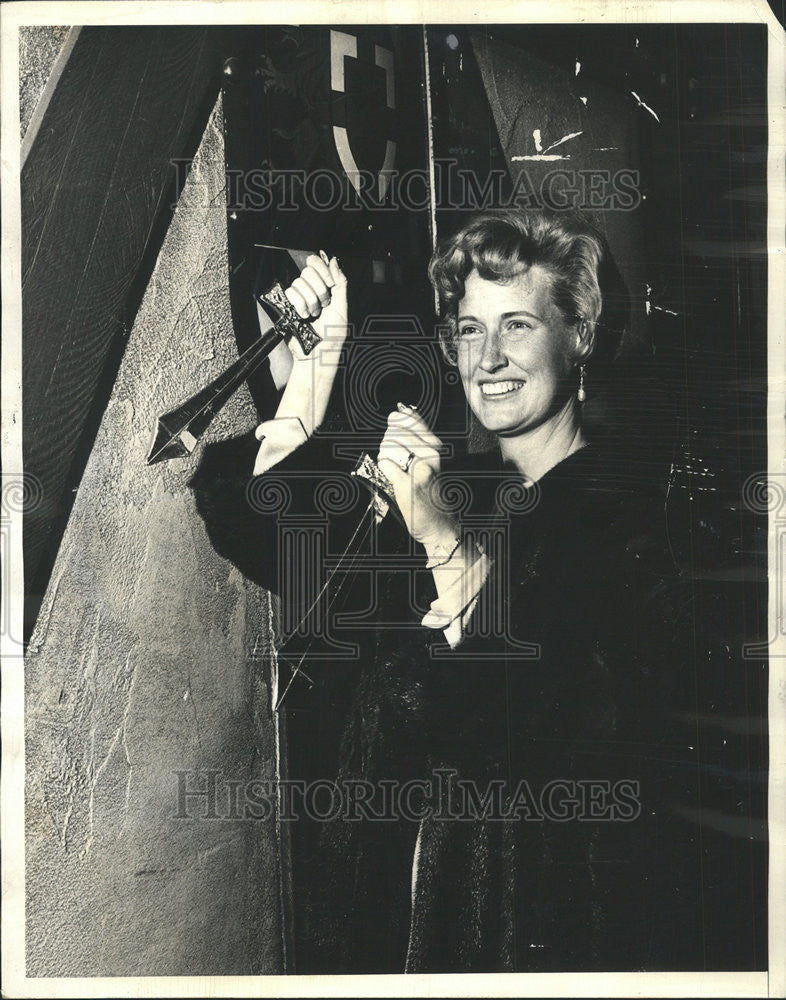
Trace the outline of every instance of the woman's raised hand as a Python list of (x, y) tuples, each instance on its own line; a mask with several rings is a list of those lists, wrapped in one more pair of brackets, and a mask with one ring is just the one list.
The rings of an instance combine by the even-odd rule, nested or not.
[(423, 544), (428, 554), (453, 547), (458, 535), (458, 522), (436, 502), (435, 481), (440, 471), (442, 445), (413, 407), (398, 403), (398, 409), (389, 415), (387, 429), (381, 443), (378, 455), (378, 466), (392, 484), (397, 503), (412, 538)]
[(310, 255), (302, 272), (284, 293), (300, 317), (310, 322), (322, 340), (305, 356), (295, 336), (287, 343), (294, 362), (274, 419), (262, 422), (257, 428), (255, 434), (260, 443), (253, 470), (253, 475), (260, 475), (279, 462), (312, 435), (324, 419), (347, 331), (347, 281), (335, 257), (329, 260), (322, 251), (320, 256)]
[[(310, 254), (301, 273), (284, 292), (286, 296), (300, 317), (310, 322), (324, 343), (328, 343), (331, 350), (342, 345), (347, 335), (347, 279), (341, 270), (336, 256), (330, 259), (322, 251), (320, 256)], [(288, 344), (295, 360), (304, 360), (304, 355), (294, 336)], [(308, 358), (324, 353), (320, 343)]]

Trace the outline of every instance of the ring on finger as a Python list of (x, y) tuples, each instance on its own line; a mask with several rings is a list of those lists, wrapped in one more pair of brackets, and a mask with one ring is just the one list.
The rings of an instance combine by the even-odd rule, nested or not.
[(415, 457), (413, 452), (409, 451), (407, 455), (406, 459), (402, 465), (401, 463), (401, 468), (404, 473), (408, 473), (413, 461), (414, 461)]

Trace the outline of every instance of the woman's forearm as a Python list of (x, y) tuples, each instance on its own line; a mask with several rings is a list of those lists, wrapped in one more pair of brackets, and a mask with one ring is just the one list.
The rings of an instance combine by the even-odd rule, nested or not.
[(438, 597), (422, 621), (423, 626), (442, 629), (451, 646), (457, 646), (462, 638), (464, 626), (472, 613), (479, 593), (489, 574), (492, 563), (477, 544), (457, 532), (452, 538), (444, 537), (425, 546)]

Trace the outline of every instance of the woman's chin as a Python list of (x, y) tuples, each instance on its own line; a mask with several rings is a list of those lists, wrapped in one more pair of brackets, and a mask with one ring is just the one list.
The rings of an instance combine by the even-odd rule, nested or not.
[(489, 401), (482, 399), (477, 407), (473, 407), (476, 416), (480, 422), (486, 429), (495, 433), (513, 433), (518, 429), (526, 426), (531, 420), (531, 413), (523, 412), (521, 407), (512, 405), (512, 401)]
[(526, 431), (529, 425), (526, 417), (512, 418), (509, 416), (506, 418), (500, 414), (489, 415), (485, 413), (483, 414), (476, 414), (480, 422), (486, 430), (500, 437), (514, 436)]

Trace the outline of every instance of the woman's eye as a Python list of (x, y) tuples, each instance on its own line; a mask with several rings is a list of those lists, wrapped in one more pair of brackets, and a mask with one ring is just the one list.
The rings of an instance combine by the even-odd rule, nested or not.
[(531, 324), (523, 320), (511, 320), (508, 325), (508, 329), (515, 332), (520, 332), (532, 330)]
[(479, 327), (470, 325), (466, 325), (459, 328), (459, 336), (464, 337), (471, 337), (479, 335), (480, 331)]

